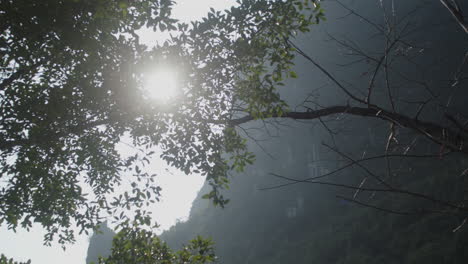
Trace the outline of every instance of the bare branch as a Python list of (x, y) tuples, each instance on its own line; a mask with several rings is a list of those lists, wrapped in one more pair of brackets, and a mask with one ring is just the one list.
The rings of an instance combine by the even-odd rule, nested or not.
[(440, 0), (440, 1), (447, 9), (452, 15), (455, 19), (457, 23), (461, 26), (464, 31), (468, 34), (468, 22), (466, 21), (464, 16), (459, 6), (456, 2), (448, 0)]
[(340, 199), (366, 207), (389, 213), (401, 215), (412, 215), (416, 213), (414, 212), (409, 212), (397, 211), (392, 209), (388, 209), (381, 207), (361, 202), (354, 199), (350, 199), (343, 196), (337, 195), (336, 197)]
[[(400, 189), (375, 188), (362, 188), (350, 185), (331, 182), (313, 181), (308, 180), (304, 181), (272, 173), (270, 173), (271, 175), (288, 181), (305, 183), (331, 186), (354, 190), (367, 191), (373, 192), (392, 193), (406, 195), (412, 197), (421, 199), (432, 202), (432, 203), (441, 205), (448, 208), (454, 209), (460, 211), (468, 211), (468, 208), (462, 205), (461, 206), (447, 201), (437, 199), (431, 196), (406, 190)], [(268, 187), (264, 188), (260, 188), (260, 190), (268, 190), (275, 189), (278, 187)]]
[[(281, 115), (272, 114), (270, 118), (286, 118), (300, 120), (312, 120), (322, 117), (340, 114), (344, 114), (365, 117), (374, 118), (397, 124), (400, 127), (411, 129), (417, 133), (422, 134), (437, 144), (443, 145), (453, 151), (460, 152), (468, 154), (468, 148), (466, 144), (468, 141), (467, 137), (452, 129), (435, 123), (422, 121), (402, 114), (390, 112), (377, 107), (373, 108), (356, 107), (348, 106), (332, 106), (312, 111), (302, 112), (288, 112)], [(228, 125), (234, 126), (255, 120), (251, 115), (240, 118), (227, 121)], [(208, 121), (215, 123), (225, 123), (226, 121)]]

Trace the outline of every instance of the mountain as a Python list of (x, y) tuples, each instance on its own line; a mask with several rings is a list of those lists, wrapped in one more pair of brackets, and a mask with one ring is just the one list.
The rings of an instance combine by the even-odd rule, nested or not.
[[(213, 206), (201, 197), (210, 189), (207, 182), (194, 202), (188, 221), (179, 223), (161, 235), (171, 247), (179, 248), (190, 238), (200, 235), (213, 238), (221, 264), (244, 263), (267, 264), (276, 263), (332, 263), (336, 264), (371, 263), (468, 263), (468, 229), (465, 225), (467, 214), (442, 207), (439, 201), (466, 201), (464, 194), (468, 186), (466, 177), (460, 175), (468, 165), (466, 158), (455, 155), (445, 158), (395, 158), (391, 160), (392, 172), (387, 174), (388, 163), (383, 159), (367, 162), (361, 167), (349, 157), (369, 157), (381, 155), (389, 139), (389, 127), (370, 119), (336, 116), (324, 124), (319, 122), (256, 122), (243, 127), (254, 140), (249, 140), (249, 146), (257, 156), (256, 162), (242, 173), (233, 173), (229, 189), (223, 194), (232, 200), (224, 209)], [(401, 56), (405, 61), (396, 63), (394, 87), (406, 87), (426, 65), (429, 70), (421, 77), (432, 87), (439, 89), (442, 97), (446, 91), (446, 77), (451, 75), (450, 69), (456, 69), (467, 46), (466, 37), (438, 1), (342, 1), (349, 9), (344, 8), (335, 1), (322, 1), (328, 21), (312, 29), (311, 33), (294, 40), (298, 46), (344, 83), (352, 83), (353, 92), (359, 93), (359, 87), (369, 86), (369, 62), (356, 62), (360, 51), (367, 50), (370, 61), (386, 40), (378, 37), (380, 21), (389, 22), (388, 18), (404, 20), (398, 25), (411, 27), (408, 34), (408, 46), (403, 45), (397, 49), (396, 57)], [(287, 82), (281, 93), (291, 106), (300, 105), (307, 98), (320, 97), (323, 105), (345, 99), (342, 94), (323, 89), (316, 93), (310, 89), (330, 86), (330, 80), (303, 58), (298, 58), (294, 69), (301, 78)], [(421, 194), (430, 194), (432, 200), (404, 194), (351, 190), (344, 185), (383, 187), (379, 184), (369, 185), (376, 170), (395, 186)], [(395, 89), (406, 104), (405, 113), (418, 112), (409, 102), (423, 94), (414, 87), (415, 81), (409, 88)], [(443, 153), (441, 149), (420, 138), (411, 150), (415, 153)], [(410, 147), (411, 136), (400, 132), (395, 148)], [(375, 95), (374, 101), (389, 106), (387, 93)], [(421, 118), (438, 121), (433, 110), (422, 113)], [(466, 101), (460, 100), (454, 109), (466, 111)], [(323, 177), (315, 183), (300, 182), (313, 177)], [(377, 84), (385, 88), (385, 79), (379, 74)], [(425, 55), (410, 57), (405, 52), (413, 52)], [(338, 131), (339, 136), (334, 136), (332, 131)], [(338, 171), (326, 177), (328, 172)]]
[(110, 255), (111, 251), (112, 244), (112, 240), (115, 235), (115, 232), (107, 226), (106, 222), (101, 225), (99, 232), (94, 232), (92, 236), (90, 237), (86, 260), (86, 264), (93, 262), (98, 264), (98, 257), (101, 256), (106, 257)]

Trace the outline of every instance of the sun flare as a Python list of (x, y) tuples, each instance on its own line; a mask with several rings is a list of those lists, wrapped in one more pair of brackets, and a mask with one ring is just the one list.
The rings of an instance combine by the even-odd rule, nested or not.
[(160, 67), (146, 73), (144, 88), (145, 92), (148, 96), (150, 98), (157, 101), (164, 102), (174, 98), (178, 92), (178, 75), (177, 71), (171, 68), (167, 67)]

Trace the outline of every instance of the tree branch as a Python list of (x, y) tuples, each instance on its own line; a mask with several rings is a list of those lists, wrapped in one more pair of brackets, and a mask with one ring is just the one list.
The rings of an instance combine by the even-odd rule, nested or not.
[(465, 19), (458, 5), (454, 2), (451, 3), (449, 0), (440, 0), (440, 1), (449, 11), (455, 19), (457, 23), (461, 26), (464, 31), (468, 34), (468, 23)]
[[(269, 117), (274, 118), (286, 118), (298, 120), (312, 120), (327, 116), (342, 114), (381, 119), (387, 122), (391, 122), (401, 127), (411, 129), (417, 133), (425, 136), (437, 144), (442, 145), (453, 151), (468, 154), (468, 148), (465, 143), (468, 142), (468, 137), (450, 128), (435, 123), (418, 120), (402, 114), (387, 111), (383, 109), (375, 107), (371, 108), (364, 107), (342, 106), (338, 106), (334, 106), (326, 107), (322, 109), (303, 112), (288, 112), (281, 115), (274, 114)], [(255, 120), (255, 118), (249, 115), (228, 121), (229, 125), (234, 126)]]

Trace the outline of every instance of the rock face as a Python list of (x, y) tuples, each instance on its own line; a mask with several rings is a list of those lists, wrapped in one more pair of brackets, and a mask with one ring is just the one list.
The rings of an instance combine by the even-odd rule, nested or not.
[(93, 263), (91, 262), (98, 263), (98, 257), (101, 256), (105, 257), (110, 255), (111, 251), (113, 235), (114, 237), (115, 232), (107, 226), (107, 223), (104, 223), (101, 227), (100, 231), (98, 233), (96, 232), (90, 237), (90, 241), (87, 253), (86, 264)]

